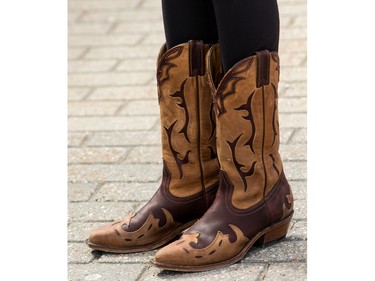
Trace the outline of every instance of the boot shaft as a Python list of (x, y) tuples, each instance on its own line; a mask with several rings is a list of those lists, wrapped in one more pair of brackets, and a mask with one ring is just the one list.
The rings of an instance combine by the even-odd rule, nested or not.
[(240, 209), (247, 209), (258, 203), (272, 190), (283, 171), (282, 163), (279, 153), (278, 88), (279, 76), (279, 60), (277, 52), (262, 51), (253, 56), (243, 59), (235, 65), (223, 76), (221, 72), (220, 55), (220, 47), (217, 45), (210, 49), (207, 59), (207, 63), (209, 75), (209, 82), (213, 95), (217, 119), (217, 144), (218, 156), (221, 168), (234, 188), (231, 200), (234, 207)]
[(213, 110), (212, 96), (208, 84), (208, 78), (205, 65), (205, 56), (210, 46), (198, 41), (192, 40), (188, 43), (179, 45), (167, 50), (165, 44), (161, 49), (158, 59), (157, 74), (158, 95), (160, 108), (161, 129), (163, 162), (164, 162), (163, 184), (167, 186), (171, 194), (177, 197), (187, 197), (201, 192), (217, 183), (219, 170), (216, 152), (215, 133), (215, 118)]

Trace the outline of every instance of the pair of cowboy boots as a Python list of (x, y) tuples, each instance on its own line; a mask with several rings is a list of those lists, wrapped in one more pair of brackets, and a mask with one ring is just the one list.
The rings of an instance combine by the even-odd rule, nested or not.
[(108, 252), (125, 253), (151, 250), (166, 244), (182, 233), (181, 237), (158, 251), (151, 263), (160, 268), (179, 271), (204, 271), (232, 264), (241, 259), (254, 244), (264, 244), (285, 237), (293, 214), (293, 196), (283, 171), (282, 161), (279, 154), (278, 85), (280, 71), (278, 53), (264, 50), (238, 62), (224, 76), (222, 71), (219, 45), (207, 45), (200, 41), (192, 40), (167, 50), (163, 45), (158, 58), (157, 73), (158, 94), (160, 109), (162, 137), (163, 175), (160, 187), (148, 203), (137, 212), (111, 224), (102, 227), (92, 232), (87, 242), (91, 248)]

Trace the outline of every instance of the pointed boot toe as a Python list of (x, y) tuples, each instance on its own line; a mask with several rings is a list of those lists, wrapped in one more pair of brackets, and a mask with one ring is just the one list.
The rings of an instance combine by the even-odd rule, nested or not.
[(140, 209), (135, 213), (121, 220), (100, 228), (91, 233), (87, 243), (91, 248), (107, 252), (124, 253), (147, 251), (155, 249), (164, 245), (172, 240), (197, 221), (207, 210), (214, 201), (218, 187), (219, 177), (219, 167), (216, 148), (216, 126), (211, 92), (208, 83), (208, 74), (205, 70), (205, 56), (211, 46), (199, 40), (193, 40), (168, 49), (165, 43), (160, 51), (157, 61), (157, 75), (156, 75), (160, 113), (163, 166), (161, 183), (159, 188), (151, 199)]

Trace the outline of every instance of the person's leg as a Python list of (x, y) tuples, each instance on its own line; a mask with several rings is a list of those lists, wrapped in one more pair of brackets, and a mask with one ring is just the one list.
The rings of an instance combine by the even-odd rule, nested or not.
[(217, 43), (218, 39), (217, 30), (213, 8), (211, 0), (162, 0), (162, 7), (164, 27), (167, 44), (168, 49), (169, 49), (179, 44), (188, 42), (190, 40), (202, 40), (204, 43), (209, 44)]
[(219, 41), (221, 46), (221, 53), (224, 72), (228, 71), (234, 64), (242, 59), (255, 54), (256, 51), (267, 49), (270, 51), (278, 51), (279, 33), (279, 16), (277, 2), (276, 0), (212, 0), (214, 7), (219, 37)]

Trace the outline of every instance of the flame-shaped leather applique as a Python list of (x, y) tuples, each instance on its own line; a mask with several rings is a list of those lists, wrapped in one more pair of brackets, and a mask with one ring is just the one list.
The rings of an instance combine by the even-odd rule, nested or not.
[(293, 200), (294, 202), (293, 195), (291, 194), (287, 194), (289, 195), (286, 195), (284, 200), (282, 210), (283, 208), (283, 214), (281, 219), (286, 218), (288, 216), (289, 216), (293, 209)]
[(179, 159), (178, 156), (180, 153), (175, 150), (172, 145), (172, 139), (171, 141), (172, 136), (172, 132), (174, 127), (177, 122), (177, 120), (174, 122), (173, 122), (169, 128), (164, 127), (164, 128), (166, 131), (168, 138), (168, 143), (177, 165), (179, 172), (180, 178), (181, 180), (183, 176), (182, 167), (183, 164), (187, 164), (189, 162), (188, 158), (191, 151), (192, 150), (188, 150), (186, 153), (184, 158), (183, 159)]
[(179, 133), (183, 133), (187, 141), (190, 143), (190, 140), (188, 136), (189, 115), (188, 109), (186, 101), (184, 92), (185, 86), (187, 79), (185, 79), (182, 84), (179, 91), (177, 91), (173, 94), (170, 95), (171, 97), (180, 98), (181, 100), (182, 101), (178, 103), (178, 106), (182, 108), (184, 110), (185, 116), (185, 121), (183, 126)]
[(279, 176), (280, 174), (280, 172), (276, 165), (275, 166), (276, 161), (275, 157), (271, 154), (268, 155), (271, 157), (271, 158), (273, 162), (273, 167), (277, 173)]
[(159, 104), (163, 97), (161, 87), (170, 77), (169, 75), (170, 69), (177, 66), (177, 65), (173, 63), (171, 63), (172, 60), (177, 58), (182, 54), (183, 50), (183, 46), (178, 46), (174, 48), (173, 48), (164, 55), (160, 60), (158, 64), (157, 72), (158, 96)]
[[(222, 80), (218, 88), (214, 97), (215, 104), (217, 110), (218, 118), (227, 111), (224, 106), (224, 99), (236, 92), (236, 85), (239, 81), (247, 79), (244, 77), (240, 77), (239, 75), (249, 70), (255, 58), (252, 57), (249, 59), (241, 61), (238, 65), (233, 68), (233, 71), (227, 73)], [(230, 83), (230, 88), (228, 87)]]
[(244, 186), (244, 190), (246, 193), (247, 189), (247, 184), (246, 177), (253, 175), (253, 174), (255, 170), (255, 164), (258, 162), (256, 161), (253, 162), (251, 167), (247, 172), (243, 172), (241, 169), (241, 168), (246, 166), (238, 162), (236, 156), (235, 152), (237, 143), (240, 138), (242, 135), (241, 133), (233, 142), (227, 141), (226, 141), (229, 146), (231, 150), (232, 160), (243, 182)]
[(210, 151), (210, 159), (216, 159), (217, 158), (217, 154), (214, 149), (215, 148), (213, 148), (210, 146), (208, 147)]
[(118, 222), (113, 225), (113, 229), (117, 236), (123, 240), (125, 244), (128, 243), (132, 246), (136, 244), (143, 244), (155, 242), (152, 237), (156, 237), (161, 234), (164, 230), (166, 232), (170, 229), (174, 228), (178, 223), (174, 222), (172, 214), (168, 210), (161, 208), (166, 218), (166, 223), (160, 227), (159, 224), (160, 219), (155, 218), (153, 214), (150, 213), (144, 224), (137, 230), (132, 232), (126, 231), (122, 228), (125, 225), (129, 225), (131, 222), (131, 217), (129, 216), (125, 217), (123, 221)]
[(277, 108), (277, 100), (278, 96), (277, 92), (276, 87), (273, 83), (271, 83), (272, 85), (274, 96), (274, 107), (272, 121), (272, 125), (274, 133), (274, 136), (273, 141), (271, 146), (272, 148), (275, 143), (275, 141), (278, 134), (275, 123), (275, 120)]
[(208, 140), (210, 141), (215, 134), (216, 126), (215, 116), (214, 107), (214, 103), (211, 103), (210, 111), (209, 114), (211, 126), (211, 132)]
[(179, 254), (176, 258), (181, 259), (181, 263), (186, 264), (200, 264), (205, 263), (209, 264), (221, 261), (227, 257), (232, 257), (238, 254), (249, 240), (238, 227), (229, 223), (229, 227), (233, 230), (236, 235), (236, 239), (233, 243), (229, 239), (229, 234), (224, 234), (219, 230), (211, 244), (204, 248), (199, 248), (198, 243), (200, 234), (199, 232), (191, 234), (185, 234), (178, 240), (172, 243), (163, 249), (167, 254), (170, 249), (170, 251), (177, 250)]
[(252, 133), (250, 138), (246, 143), (247, 146), (248, 144), (250, 148), (253, 153), (255, 154), (253, 147), (253, 142), (255, 135), (256, 128), (254, 122), (252, 114), (251, 105), (253, 96), (254, 96), (255, 91), (253, 91), (251, 95), (248, 98), (246, 104), (244, 104), (237, 108), (234, 109), (238, 111), (243, 110), (247, 111), (248, 114), (246, 116), (242, 116), (243, 119), (250, 121), (251, 127), (251, 131)]
[(276, 70), (278, 73), (278, 82), (280, 79), (280, 61), (278, 56), (275, 52), (271, 52), (271, 56), (272, 60), (276, 63)]

